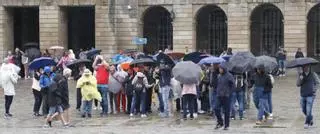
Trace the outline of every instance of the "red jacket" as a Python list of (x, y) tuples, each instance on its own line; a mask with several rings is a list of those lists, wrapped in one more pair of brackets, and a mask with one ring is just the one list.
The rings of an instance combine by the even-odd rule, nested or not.
[(108, 70), (103, 66), (105, 65), (98, 65), (96, 72), (97, 84), (108, 84), (109, 78), (109, 74)]

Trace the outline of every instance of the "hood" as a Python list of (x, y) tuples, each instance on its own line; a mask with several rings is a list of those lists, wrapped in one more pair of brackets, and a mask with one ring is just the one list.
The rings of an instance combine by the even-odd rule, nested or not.
[(51, 67), (47, 66), (45, 67), (44, 68), (44, 72), (47, 73), (51, 73)]

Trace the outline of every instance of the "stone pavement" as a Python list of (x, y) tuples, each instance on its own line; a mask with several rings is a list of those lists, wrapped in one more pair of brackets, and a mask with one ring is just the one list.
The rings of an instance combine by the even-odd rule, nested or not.
[[(76, 110), (72, 107), (72, 123), (76, 126), (73, 128), (63, 128), (60, 122), (53, 122), (54, 128), (42, 128), (44, 121), (43, 117), (36, 118), (32, 117), (33, 95), (30, 88), (31, 86), (31, 80), (21, 80), (17, 86), (17, 94), (14, 99), (11, 111), (15, 117), (8, 119), (0, 118), (0, 133), (5, 134), (46, 133), (85, 134), (93, 133), (96, 134), (116, 134), (120, 133), (135, 134), (150, 134), (154, 133), (159, 134), (167, 134), (172, 133), (177, 134), (188, 133), (192, 134), (199, 133), (203, 134), (222, 133), (248, 134), (253, 133), (261, 134), (268, 133), (294, 134), (307, 133), (316, 133), (320, 130), (317, 123), (320, 122), (320, 108), (318, 104), (319, 97), (317, 97), (314, 106), (314, 117), (315, 124), (313, 128), (307, 130), (303, 129), (304, 118), (300, 109), (299, 102), (299, 90), (295, 85), (296, 77), (293, 70), (286, 78), (276, 78), (276, 84), (273, 90), (274, 120), (274, 128), (255, 128), (256, 110), (253, 108), (247, 111), (246, 114), (247, 119), (241, 121), (237, 120), (230, 123), (230, 130), (226, 131), (222, 130), (214, 130), (215, 122), (210, 116), (200, 116), (197, 120), (189, 121), (180, 121), (177, 116), (169, 119), (162, 119), (155, 115), (144, 119), (137, 118), (135, 119), (129, 119), (127, 115), (122, 114), (114, 115), (104, 118), (100, 118), (98, 115), (99, 111), (95, 111), (94, 117), (91, 119), (82, 119)], [(75, 107), (75, 92), (74, 85), (75, 83), (70, 80), (70, 104)], [(0, 94), (0, 113), (3, 113), (4, 109), (4, 103), (3, 92), (1, 89)]]

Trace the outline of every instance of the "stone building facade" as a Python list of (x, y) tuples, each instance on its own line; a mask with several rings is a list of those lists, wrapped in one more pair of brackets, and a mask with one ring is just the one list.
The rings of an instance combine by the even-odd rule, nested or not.
[[(0, 15), (0, 55), (5, 56), (7, 50), (13, 50), (15, 45), (14, 42), (13, 18), (10, 12), (10, 8), (33, 7), (38, 8), (39, 20), (38, 29), (39, 33), (39, 37), (38, 41), (42, 50), (54, 45), (60, 45), (68, 47), (68, 25), (65, 19), (63, 8), (74, 7), (90, 7), (94, 8), (94, 43), (96, 48), (102, 49), (104, 55), (109, 56), (122, 49), (140, 48), (132, 43), (132, 37), (147, 37), (149, 43), (144, 47), (151, 50), (170, 48), (176, 51), (184, 52), (188, 48), (190, 52), (199, 49), (221, 49), (227, 47), (222, 45), (226, 45), (232, 48), (236, 51), (253, 50), (258, 54), (262, 54), (263, 49), (271, 49), (265, 53), (268, 54), (273, 53), (278, 47), (283, 46), (287, 51), (289, 56), (293, 56), (297, 48), (302, 48), (303, 52), (307, 53), (311, 56), (319, 56), (320, 52), (320, 35), (316, 29), (320, 29), (318, 17), (312, 19), (313, 23), (308, 26), (310, 21), (307, 19), (312, 9), (316, 17), (320, 7), (317, 0), (1, 0)], [(262, 28), (258, 32), (253, 30), (253, 13), (260, 8), (262, 8), (258, 17), (265, 15), (262, 13), (270, 12), (270, 18), (264, 18), (258, 19)], [(198, 22), (203, 8), (209, 8), (204, 11), (217, 19), (208, 19), (208, 27), (201, 27), (201, 23)], [(159, 27), (145, 26), (152, 25), (152, 18), (161, 20), (153, 23), (161, 23)], [(208, 50), (209, 52), (216, 53), (222, 50)], [(171, 23), (162, 22), (162, 19), (167, 19)], [(154, 17), (146, 17), (149, 12), (155, 12), (149, 15)], [(225, 20), (217, 21), (222, 15)], [(214, 15), (219, 11), (221, 15)], [(161, 10), (157, 15), (156, 10)], [(150, 23), (145, 19), (151, 19)], [(276, 26), (272, 26), (272, 24), (280, 24)], [(203, 16), (204, 22), (207, 17)], [(267, 20), (270, 24), (263, 22)], [(158, 29), (158, 33), (153, 33)], [(201, 43), (205, 47), (200, 47)], [(207, 39), (200, 38), (205, 36)], [(275, 17), (277, 14), (279, 18)], [(258, 45), (261, 47), (254, 47)]]

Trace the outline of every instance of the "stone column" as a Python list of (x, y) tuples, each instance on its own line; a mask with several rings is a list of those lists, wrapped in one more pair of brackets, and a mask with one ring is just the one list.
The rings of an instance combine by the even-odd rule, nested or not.
[(51, 46), (56, 45), (60, 45), (58, 41), (59, 39), (59, 35), (58, 37), (59, 31), (58, 33), (59, 26), (58, 28), (59, 22), (59, 7), (50, 5), (51, 6), (41, 5), (39, 8), (39, 25), (40, 45), (40, 49), (43, 50), (48, 48)]

